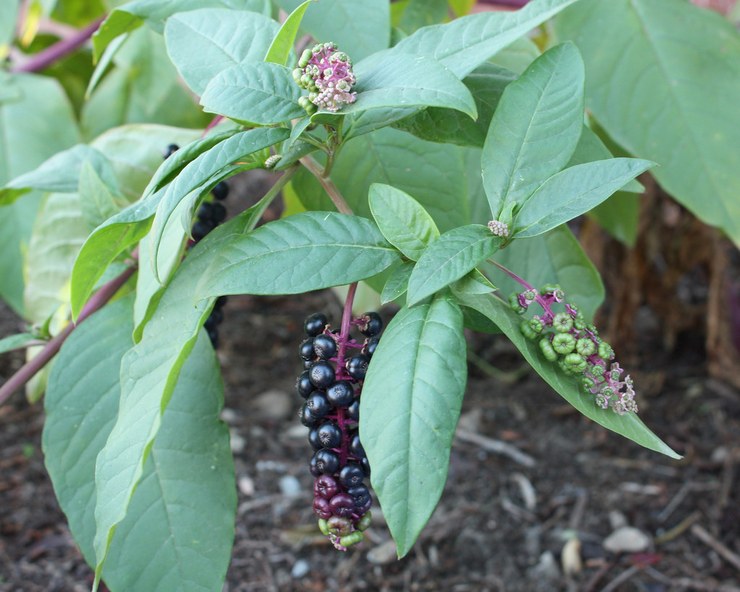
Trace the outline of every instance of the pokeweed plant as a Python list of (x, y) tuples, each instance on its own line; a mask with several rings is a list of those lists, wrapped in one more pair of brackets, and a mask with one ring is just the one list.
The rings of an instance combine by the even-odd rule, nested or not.
[[(55, 79), (30, 74), (74, 48), (53, 46), (29, 64), (4, 73), (0, 106), (16, 138), (32, 135), (3, 173), (0, 201), (11, 220), (35, 215), (24, 292), (15, 246), (3, 252), (3, 297), (34, 324), (34, 331), (0, 341), (3, 350), (41, 344), (41, 352), (1, 388), (1, 401), (53, 360), (46, 383), (43, 447), (55, 491), (84, 557), (112, 590), (220, 589), (229, 561), (237, 506), (228, 432), (218, 418), (224, 394), (214, 349), (224, 296), (290, 294), (349, 285), (338, 331), (321, 312), (308, 317), (300, 352), (305, 368), (296, 385), (313, 449), (314, 505), (320, 528), (340, 550), (359, 543), (369, 522), (370, 480), (401, 557), (408, 553), (434, 510), (446, 481), (450, 449), (467, 381), (465, 329), (505, 334), (542, 378), (583, 415), (651, 450), (677, 457), (637, 416), (636, 388), (590, 320), (603, 297), (602, 282), (565, 223), (588, 212), (623, 239), (631, 217), (626, 197), (605, 209), (609, 196), (642, 191), (635, 178), (655, 165), (650, 159), (614, 157), (584, 116), (587, 106), (631, 152), (658, 160), (657, 179), (677, 187), (681, 161), (646, 140), (640, 119), (620, 120), (601, 89), (590, 91), (586, 71), (622, 54), (616, 49), (595, 54), (599, 11), (609, 9), (625, 38), (633, 22), (623, 19), (627, 0), (534, 0), (518, 11), (463, 15), (470, 3), (440, 4), (280, 0), (274, 7), (266, 0), (163, 3), (136, 0), (119, 6), (79, 34), (78, 46), (92, 33), (96, 68), (78, 75), (88, 83), (87, 100), (77, 97), (83, 129)], [(259, 167), (280, 173), (273, 186), (255, 205), (225, 221), (220, 200), (228, 194), (227, 178)], [(379, 339), (382, 322), (376, 312), (352, 316), (359, 281), (399, 308)], [(737, 239), (737, 211), (723, 186), (704, 215)], [(706, 28), (722, 32), (723, 53), (740, 54), (736, 38), (705, 13), (671, 0), (674, 20), (689, 12)], [(553, 37), (543, 54), (525, 35), (561, 12), (554, 29), (587, 49), (585, 64), (577, 45)], [(680, 80), (668, 90), (681, 116), (694, 101)], [(691, 148), (706, 161), (723, 140), (717, 136), (695, 138)], [(287, 206), (283, 218), (259, 225), (266, 210), (282, 192)], [(675, 194), (692, 208), (697, 192), (682, 186)], [(53, 141), (32, 134), (53, 121)], [(650, 19), (647, 0), (632, 2)], [(719, 179), (713, 163), (699, 172)], [(192, 104), (179, 79), (200, 99)], [(690, 131), (705, 124), (681, 119)], [(10, 224), (17, 237), (30, 231)], [(112, 97), (123, 109), (108, 109)]]

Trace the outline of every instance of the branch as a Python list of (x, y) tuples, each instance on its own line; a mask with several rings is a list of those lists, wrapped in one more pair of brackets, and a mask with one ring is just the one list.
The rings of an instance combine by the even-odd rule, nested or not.
[(339, 190), (330, 178), (324, 175), (320, 165), (310, 156), (303, 156), (300, 161), (316, 178), (322, 186), (332, 201), (339, 212), (345, 214), (352, 215), (353, 211), (349, 206)]
[(70, 54), (85, 44), (96, 31), (105, 17), (100, 17), (89, 25), (67, 38), (61, 40), (44, 50), (36, 54), (23, 64), (11, 68), (11, 72), (19, 73), (22, 72), (37, 72), (46, 68)]
[(500, 6), (512, 8), (521, 8), (528, 4), (529, 0), (479, 0), (479, 3), (489, 5)]
[(25, 364), (0, 387), (0, 405), (4, 404), (13, 393), (24, 385), (54, 357), (66, 339), (79, 324), (92, 314), (104, 306), (137, 270), (137, 265), (131, 265), (118, 276), (101, 287), (88, 301), (81, 312), (76, 323), (71, 322), (59, 333), (48, 342), (39, 354)]

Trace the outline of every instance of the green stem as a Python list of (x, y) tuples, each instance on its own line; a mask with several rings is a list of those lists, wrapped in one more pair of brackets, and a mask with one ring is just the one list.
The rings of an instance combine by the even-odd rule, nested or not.
[(319, 163), (310, 156), (303, 156), (300, 161), (314, 176), (318, 180), (337, 209), (341, 213), (349, 215), (353, 214), (352, 210), (349, 206), (339, 190), (333, 182), (325, 173)]

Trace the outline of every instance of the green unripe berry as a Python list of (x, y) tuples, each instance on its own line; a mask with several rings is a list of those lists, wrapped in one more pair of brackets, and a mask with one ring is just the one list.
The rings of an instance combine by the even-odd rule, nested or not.
[(372, 517), (371, 512), (368, 511), (357, 523), (357, 527), (360, 531), (364, 531), (370, 526), (372, 521)]
[(594, 364), (590, 369), (591, 374), (595, 377), (599, 378), (603, 376), (605, 372), (605, 368), (603, 365), (599, 364)]
[(312, 50), (306, 48), (302, 53), (298, 62), (298, 66), (301, 68), (305, 68), (308, 64), (310, 59), (312, 58), (313, 54)]
[(532, 328), (527, 320), (523, 320), (520, 324), (520, 331), (527, 339), (532, 340), (536, 339), (538, 335)]
[(582, 338), (577, 340), (576, 345), (576, 349), (577, 353), (584, 357), (591, 355), (596, 352), (596, 346), (592, 340), (588, 338)]
[(558, 356), (551, 343), (550, 342), (549, 337), (543, 337), (539, 342), (539, 346), (544, 356), (548, 361), (553, 362), (557, 361)]
[(595, 384), (594, 380), (588, 377), (584, 376), (583, 378), (582, 376), (581, 382), (583, 386), (586, 390), (590, 390)]
[(523, 314), (526, 310), (526, 308), (520, 305), (518, 298), (518, 293), (512, 293), (509, 297), (509, 303), (511, 308), (515, 313), (519, 314)]
[(553, 328), (558, 332), (562, 333), (566, 333), (570, 331), (573, 327), (573, 320), (568, 313), (561, 312), (556, 314), (553, 319)]
[(355, 531), (347, 535), (340, 537), (339, 544), (345, 547), (349, 547), (353, 545), (357, 544), (363, 541), (364, 537), (363, 532), (359, 531)]
[(614, 356), (614, 352), (612, 348), (609, 343), (603, 341), (599, 343), (597, 352), (599, 357), (605, 361), (611, 360)]
[(352, 527), (351, 522), (346, 518), (337, 516), (333, 516), (327, 520), (327, 528), (330, 534), (333, 534), (339, 536), (344, 536), (350, 534), (352, 531)]
[(546, 295), (547, 293), (554, 292), (557, 290), (560, 290), (560, 286), (557, 284), (546, 284), (541, 287), (540, 292), (541, 295)]
[(586, 369), (587, 365), (586, 360), (582, 356), (577, 353), (570, 353), (563, 359), (565, 364), (575, 373), (580, 372)]
[(585, 329), (586, 327), (586, 323), (585, 321), (580, 314), (574, 319), (574, 326), (577, 330), (581, 331)]
[(540, 319), (535, 317), (535, 318), (530, 319), (529, 324), (530, 327), (536, 334), (540, 334), (544, 328), (544, 326), (541, 320)]
[(323, 519), (319, 519), (318, 522), (318, 527), (322, 534), (328, 536), (330, 533), (327, 520)]
[(294, 80), (297, 84), (301, 85), (301, 77), (303, 76), (303, 72), (301, 68), (297, 68), (292, 71), (292, 76)]
[(553, 336), (552, 345), (553, 348), (558, 354), (565, 355), (572, 353), (576, 346), (576, 339), (569, 333), (559, 333)]

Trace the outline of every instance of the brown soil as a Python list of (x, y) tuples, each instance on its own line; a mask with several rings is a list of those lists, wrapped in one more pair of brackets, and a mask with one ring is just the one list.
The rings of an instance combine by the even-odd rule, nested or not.
[[(686, 458), (677, 462), (640, 448), (582, 418), (535, 376), (520, 373), (520, 360), (503, 338), (477, 336), (470, 340), (471, 351), (505, 371), (494, 379), (472, 364), (460, 435), (453, 446), (448, 483), (435, 514), (409, 556), (395, 561), (382, 520), (369, 531), (369, 541), (345, 554), (335, 551), (316, 532), (310, 506), (309, 446), (294, 413), (299, 403), (292, 390), (302, 319), (311, 312), (322, 309), (339, 318), (339, 306), (330, 291), (291, 298), (232, 298), (227, 305), (220, 354), (227, 386), (225, 419), (235, 435), (237, 478), (240, 482), (237, 535), (225, 590), (234, 591), (509, 591), (619, 591), (740, 590), (740, 492), (736, 474), (740, 453), (740, 392), (706, 377), (702, 357), (689, 338), (664, 365), (634, 373), (641, 388), (641, 417)], [(17, 394), (0, 414), (0, 592), (87, 591), (91, 572), (74, 546), (44, 469), (39, 440), (44, 416), (40, 405), (30, 406)], [(602, 548), (603, 541), (621, 522), (637, 528), (650, 539), (644, 552), (613, 554)], [(485, 449), (491, 439), (506, 443), (535, 459), (532, 467)], [(22, 362), (16, 354), (0, 358), (0, 374), (4, 379)], [(4, 309), (0, 337), (18, 330), (17, 321)]]

